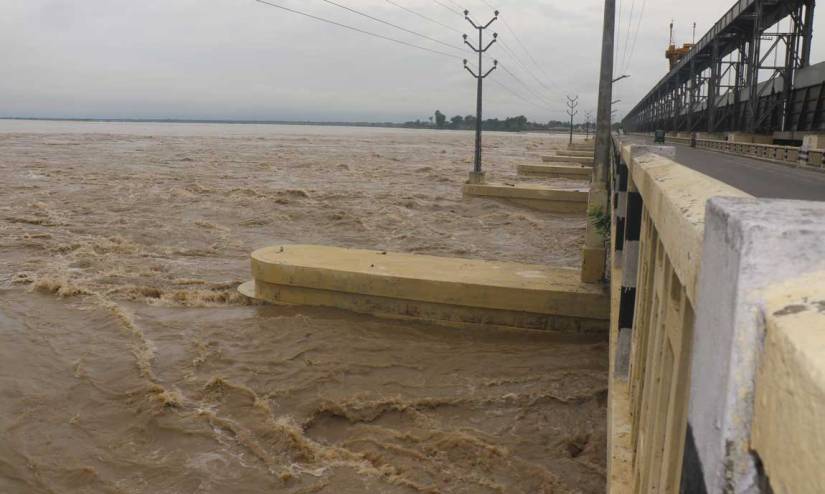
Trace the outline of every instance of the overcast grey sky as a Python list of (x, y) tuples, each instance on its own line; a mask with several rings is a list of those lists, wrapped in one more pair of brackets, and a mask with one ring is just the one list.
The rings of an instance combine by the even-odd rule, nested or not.
[[(3, 48), (3, 76), (0, 80), (0, 116), (399, 121), (428, 117), (436, 108), (449, 115), (474, 113), (475, 84), (458, 59), (436, 55), (325, 24), (249, 0), (0, 0), (0, 43)], [(485, 116), (498, 117), (522, 114), (535, 121), (563, 118), (564, 94), (580, 94), (580, 116), (595, 108), (603, 8), (603, 0), (486, 0), (501, 9), (500, 21), (490, 27), (505, 41), (489, 51), (523, 82), (498, 69), (486, 83)], [(618, 0), (621, 11), (617, 64), (633, 77), (617, 84), (618, 109), (625, 113), (667, 70), (665, 54), (671, 17), (676, 23), (677, 42), (690, 42), (693, 21), (698, 23), (698, 38), (733, 4), (731, 0)], [(276, 3), (398, 39), (470, 58), (469, 49), (458, 51), (366, 19), (319, 0), (269, 0)], [(461, 48), (461, 34), (407, 12), (385, 0), (335, 0), (340, 3)], [(470, 32), (462, 16), (433, 0), (390, 0), (459, 31)], [(484, 0), (439, 0), (445, 6), (463, 5), (479, 22), (493, 15)], [(644, 9), (635, 49), (625, 62), (625, 42), (631, 6), (634, 32), (643, 4)], [(825, 43), (815, 41), (814, 61), (823, 61)], [(815, 34), (823, 34), (823, 16), (818, 17)], [(521, 64), (530, 65), (532, 76)]]

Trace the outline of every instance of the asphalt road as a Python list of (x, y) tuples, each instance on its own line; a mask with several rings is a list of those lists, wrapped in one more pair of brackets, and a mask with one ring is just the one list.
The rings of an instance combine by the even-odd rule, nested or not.
[[(757, 197), (825, 201), (825, 173), (799, 169), (785, 166), (752, 158), (693, 148), (681, 144), (665, 143), (675, 147), (677, 162), (710, 176)], [(652, 144), (653, 139), (633, 136), (622, 136), (624, 142)]]

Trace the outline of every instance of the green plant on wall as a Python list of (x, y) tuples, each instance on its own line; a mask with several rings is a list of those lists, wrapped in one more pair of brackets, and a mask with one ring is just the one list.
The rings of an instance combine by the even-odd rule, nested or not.
[(611, 227), (611, 218), (608, 212), (601, 208), (593, 206), (588, 211), (588, 216), (593, 225), (596, 227), (596, 231), (606, 240), (609, 239)]

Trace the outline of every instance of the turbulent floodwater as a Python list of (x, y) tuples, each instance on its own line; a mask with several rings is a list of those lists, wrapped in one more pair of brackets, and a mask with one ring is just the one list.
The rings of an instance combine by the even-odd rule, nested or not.
[[(249, 275), (247, 256), (254, 249), (274, 243), (313, 243), (571, 266), (577, 266), (584, 220), (524, 210), (502, 202), (461, 198), (460, 186), (470, 166), (472, 133), (372, 129), (231, 125), (79, 123), (0, 121), (0, 408), (0, 492), (16, 493), (435, 492), (470, 493), (603, 492), (605, 481), (606, 344), (601, 341), (524, 331), (461, 331), (430, 325), (379, 319), (327, 309), (250, 305), (234, 291)], [(555, 144), (547, 135), (489, 134), (486, 145), (489, 174), (505, 182), (515, 181), (515, 163), (535, 161)], [(577, 188), (583, 184), (558, 180), (558, 186)]]

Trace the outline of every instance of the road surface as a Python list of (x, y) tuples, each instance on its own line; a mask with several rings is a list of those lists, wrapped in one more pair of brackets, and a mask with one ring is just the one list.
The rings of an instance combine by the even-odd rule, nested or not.
[[(825, 201), (825, 173), (794, 168), (743, 156), (739, 156), (690, 147), (685, 145), (668, 143), (676, 148), (676, 161), (684, 165), (710, 176), (757, 197)], [(632, 136), (622, 136), (623, 142), (653, 144), (652, 138)]]

